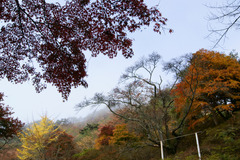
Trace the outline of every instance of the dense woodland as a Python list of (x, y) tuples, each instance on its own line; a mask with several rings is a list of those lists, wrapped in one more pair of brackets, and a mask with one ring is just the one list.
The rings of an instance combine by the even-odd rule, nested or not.
[[(161, 56), (155, 52), (141, 59), (131, 66), (127, 67), (125, 71), (119, 78), (119, 85), (106, 94), (97, 93), (91, 98), (83, 101), (76, 105), (76, 109), (81, 109), (87, 107), (105, 107), (105, 110), (83, 121), (75, 121), (67, 118), (55, 121), (50, 119), (47, 115), (43, 115), (41, 120), (28, 124), (22, 123), (18, 118), (14, 118), (11, 107), (4, 103), (4, 93), (0, 93), (0, 159), (45, 160), (110, 160), (114, 159), (125, 160), (160, 160), (162, 155), (161, 149), (162, 143), (165, 159), (188, 160), (199, 159), (194, 134), (198, 132), (202, 159), (213, 160), (240, 160), (240, 118), (240, 60), (236, 52), (224, 53), (220, 51), (201, 49), (193, 53), (174, 58), (168, 62), (163, 62)], [(38, 92), (46, 88), (46, 82), (54, 85), (62, 95), (63, 99), (67, 100), (72, 87), (82, 86), (87, 87), (86, 76), (86, 62), (84, 51), (89, 50), (94, 57), (101, 53), (113, 59), (120, 51), (126, 58), (133, 57), (132, 42), (127, 33), (133, 32), (144, 26), (149, 26), (153, 23), (153, 30), (158, 33), (166, 30), (172, 33), (166, 26), (167, 19), (163, 17), (157, 8), (148, 8), (146, 4), (140, 0), (124, 1), (126, 0), (104, 1), (72, 0), (64, 5), (47, 3), (43, 0), (35, 1), (2, 0), (0, 4), (0, 20), (7, 24), (1, 27), (0, 38), (1, 53), (0, 58), (0, 78), (15, 83), (22, 83), (26, 81), (31, 81)], [(214, 30), (220, 32), (219, 42), (227, 33), (232, 26), (237, 25), (238, 17), (224, 30)], [(229, 16), (236, 11), (234, 3), (230, 3), (225, 11), (230, 13), (223, 16)], [(216, 19), (222, 19), (220, 14)]]

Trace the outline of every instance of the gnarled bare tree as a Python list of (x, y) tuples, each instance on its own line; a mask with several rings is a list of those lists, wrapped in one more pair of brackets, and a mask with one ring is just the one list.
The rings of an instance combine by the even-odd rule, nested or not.
[[(83, 102), (77, 105), (78, 108), (81, 108), (92, 105), (103, 105), (107, 106), (112, 113), (124, 119), (135, 123), (145, 133), (148, 140), (146, 143), (151, 146), (160, 147), (160, 142), (164, 139), (168, 139), (171, 133), (170, 128), (169, 122), (171, 118), (170, 111), (173, 106), (173, 99), (170, 93), (173, 88), (174, 84), (170, 87), (162, 88), (162, 80), (161, 76), (157, 82), (156, 77), (157, 68), (159, 64), (161, 56), (153, 52), (148, 58), (144, 58), (140, 61), (134, 65), (126, 69), (126, 73), (122, 75), (120, 79), (122, 83), (126, 84), (124, 88), (118, 87), (112, 90), (113, 91), (106, 96), (102, 94), (97, 94), (91, 99)], [(171, 148), (171, 147), (167, 145), (164, 146)]]

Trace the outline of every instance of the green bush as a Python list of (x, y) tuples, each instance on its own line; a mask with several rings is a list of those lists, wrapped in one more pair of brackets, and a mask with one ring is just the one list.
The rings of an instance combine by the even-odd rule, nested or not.
[(189, 155), (191, 156), (187, 156), (185, 160), (199, 160), (199, 157), (196, 155)]
[(205, 159), (207, 160), (238, 160), (240, 159), (232, 155), (218, 153), (214, 153), (216, 154), (213, 154), (210, 156)]
[(78, 158), (80, 160), (90, 160), (94, 159), (98, 157), (100, 153), (99, 150), (93, 149), (86, 149), (82, 151), (83, 152), (78, 153), (73, 156), (74, 158)]

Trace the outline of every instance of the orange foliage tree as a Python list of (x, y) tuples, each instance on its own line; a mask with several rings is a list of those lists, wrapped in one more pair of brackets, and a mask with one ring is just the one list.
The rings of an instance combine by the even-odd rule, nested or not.
[(202, 121), (206, 120), (207, 117), (212, 117), (215, 124), (218, 125), (217, 117), (219, 116), (225, 119), (229, 116), (232, 111), (238, 110), (240, 107), (240, 65), (236, 58), (231, 56), (226, 55), (218, 52), (210, 51), (202, 49), (193, 54), (189, 62), (189, 66), (185, 68), (182, 72), (184, 75), (181, 80), (176, 86), (175, 90), (172, 90), (176, 97), (175, 102), (177, 112), (186, 113), (186, 107), (191, 103), (188, 114), (188, 119), (191, 127)]

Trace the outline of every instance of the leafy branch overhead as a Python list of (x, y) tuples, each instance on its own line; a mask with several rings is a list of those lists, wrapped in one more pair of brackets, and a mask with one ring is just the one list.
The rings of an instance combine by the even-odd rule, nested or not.
[(46, 87), (46, 83), (50, 83), (55, 86), (62, 95), (64, 99), (68, 98), (72, 87), (82, 86), (87, 87), (88, 85), (84, 78), (87, 76), (86, 67), (85, 51), (90, 51), (93, 57), (101, 53), (112, 58), (116, 56), (120, 50), (125, 58), (133, 57), (132, 43), (132, 39), (128, 38), (127, 32), (134, 32), (143, 26), (148, 26), (153, 22), (155, 32), (160, 33), (165, 27), (167, 19), (163, 17), (158, 9), (154, 7), (150, 8), (145, 4), (143, 0), (102, 0), (98, 1), (78, 0), (67, 1), (62, 7), (59, 3), (48, 3), (44, 0), (4, 0), (0, 2), (0, 20), (5, 22), (1, 28), (0, 37), (0, 46), (1, 50), (0, 63), (1, 63), (0, 74), (1, 79), (6, 78), (10, 81), (16, 83), (21, 83), (31, 79), (38, 93)]

